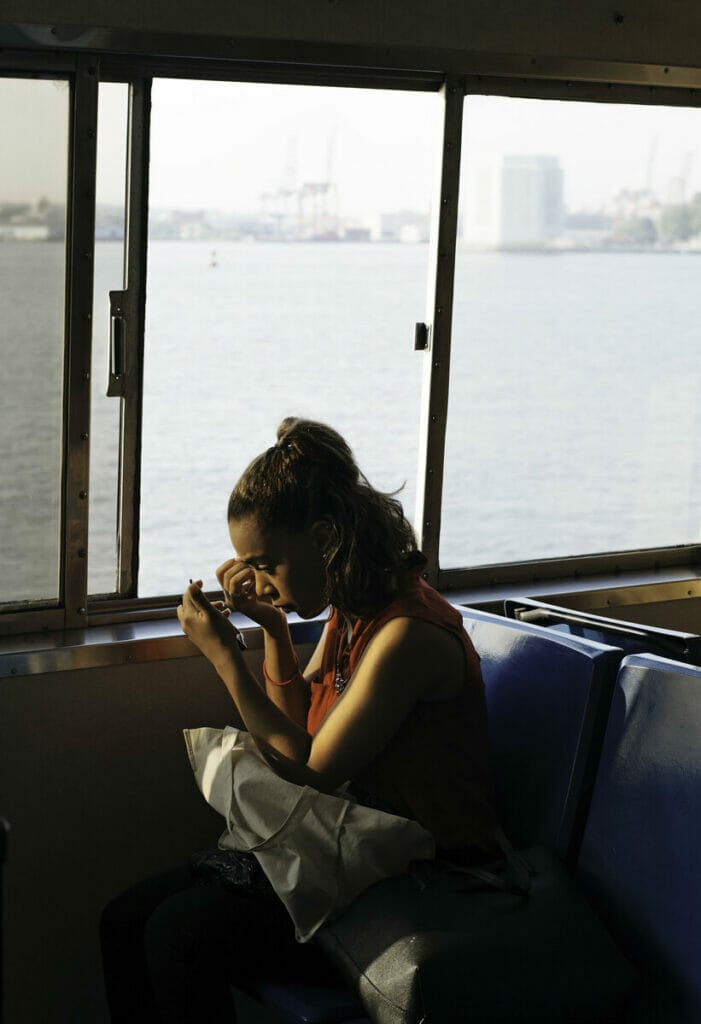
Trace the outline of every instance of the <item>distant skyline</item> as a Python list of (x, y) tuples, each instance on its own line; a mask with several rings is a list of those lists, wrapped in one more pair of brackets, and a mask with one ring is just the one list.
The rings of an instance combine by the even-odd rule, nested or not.
[[(254, 213), (261, 209), (261, 194), (329, 178), (337, 183), (339, 212), (346, 217), (376, 216), (380, 212), (403, 209), (426, 210), (432, 194), (440, 124), (440, 100), (435, 94), (311, 87), (163, 80), (154, 82), (151, 157), (151, 203), (154, 207)], [(513, 154), (553, 155), (559, 158), (565, 176), (564, 206), (571, 212), (602, 209), (621, 189), (639, 190), (649, 187), (665, 202), (701, 190), (701, 112), (691, 108), (654, 107), (472, 96), (466, 98), (462, 157)], [(5, 146), (0, 171), (0, 201), (34, 201), (40, 195), (57, 202), (65, 198), (68, 85), (42, 80), (1, 79), (0, 84), (0, 122), (12, 145)], [(126, 86), (101, 85), (98, 200), (106, 204), (123, 201), (126, 112)]]

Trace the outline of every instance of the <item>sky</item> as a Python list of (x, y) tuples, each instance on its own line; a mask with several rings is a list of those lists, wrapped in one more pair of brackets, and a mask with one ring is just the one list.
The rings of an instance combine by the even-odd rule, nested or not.
[[(339, 210), (344, 217), (359, 218), (402, 209), (427, 210), (434, 187), (441, 122), (440, 98), (435, 94), (355, 89), (163, 80), (154, 82), (151, 155), (151, 205), (156, 208), (209, 209), (243, 213), (259, 212), (264, 194), (330, 179), (337, 183)], [(701, 190), (701, 111), (690, 108), (649, 107), (475, 96), (466, 99), (463, 156), (533, 153), (558, 156), (564, 172), (565, 204), (569, 210), (597, 210), (621, 188), (640, 189), (650, 185), (664, 201), (674, 197), (673, 179), (686, 178), (686, 196)], [(68, 85), (44, 80), (4, 79), (0, 81), (0, 122), (3, 140), (12, 139), (0, 159), (0, 201), (28, 201), (43, 195), (56, 202), (65, 194)], [(127, 87), (102, 85), (99, 131), (99, 196), (103, 203), (123, 201)]]

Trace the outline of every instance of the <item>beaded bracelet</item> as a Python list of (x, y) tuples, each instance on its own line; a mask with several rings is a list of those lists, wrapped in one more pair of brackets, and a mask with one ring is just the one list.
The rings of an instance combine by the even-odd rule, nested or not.
[(298, 661), (297, 663), (296, 669), (292, 676), (288, 679), (282, 682), (278, 682), (270, 678), (267, 671), (265, 662), (264, 660), (262, 667), (263, 674), (265, 682), (277, 687), (281, 687), (288, 686), (297, 679), (301, 677), (301, 673)]

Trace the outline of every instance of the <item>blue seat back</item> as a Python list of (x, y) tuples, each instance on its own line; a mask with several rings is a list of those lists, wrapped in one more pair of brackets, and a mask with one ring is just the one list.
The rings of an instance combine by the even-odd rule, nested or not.
[(701, 888), (698, 877), (701, 860), (701, 669), (651, 655), (631, 655), (622, 662), (616, 685), (605, 740), (578, 864), (578, 875), (583, 887), (627, 952), (638, 960), (649, 983), (639, 1020), (655, 1019), (670, 1024), (697, 1024), (701, 1019)]
[(517, 846), (544, 845), (556, 850), (567, 862), (572, 863), (581, 837), (613, 687), (622, 654), (621, 650), (461, 606), (465, 627), (479, 655), (485, 686), (491, 744), (493, 753), (499, 811), (506, 832)]
[(563, 607), (528, 598), (511, 598), (504, 601), (505, 614), (510, 618), (536, 623), (574, 636), (578, 636), (621, 648), (625, 654), (650, 653), (697, 665), (701, 664), (701, 636), (695, 634), (615, 619)]

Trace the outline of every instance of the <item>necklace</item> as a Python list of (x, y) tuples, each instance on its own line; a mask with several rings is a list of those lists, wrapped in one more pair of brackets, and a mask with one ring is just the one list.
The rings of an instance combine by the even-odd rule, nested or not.
[(345, 691), (351, 676), (350, 665), (350, 652), (353, 630), (353, 626), (351, 622), (344, 619), (345, 629), (339, 627), (335, 662), (334, 689), (339, 695)]

